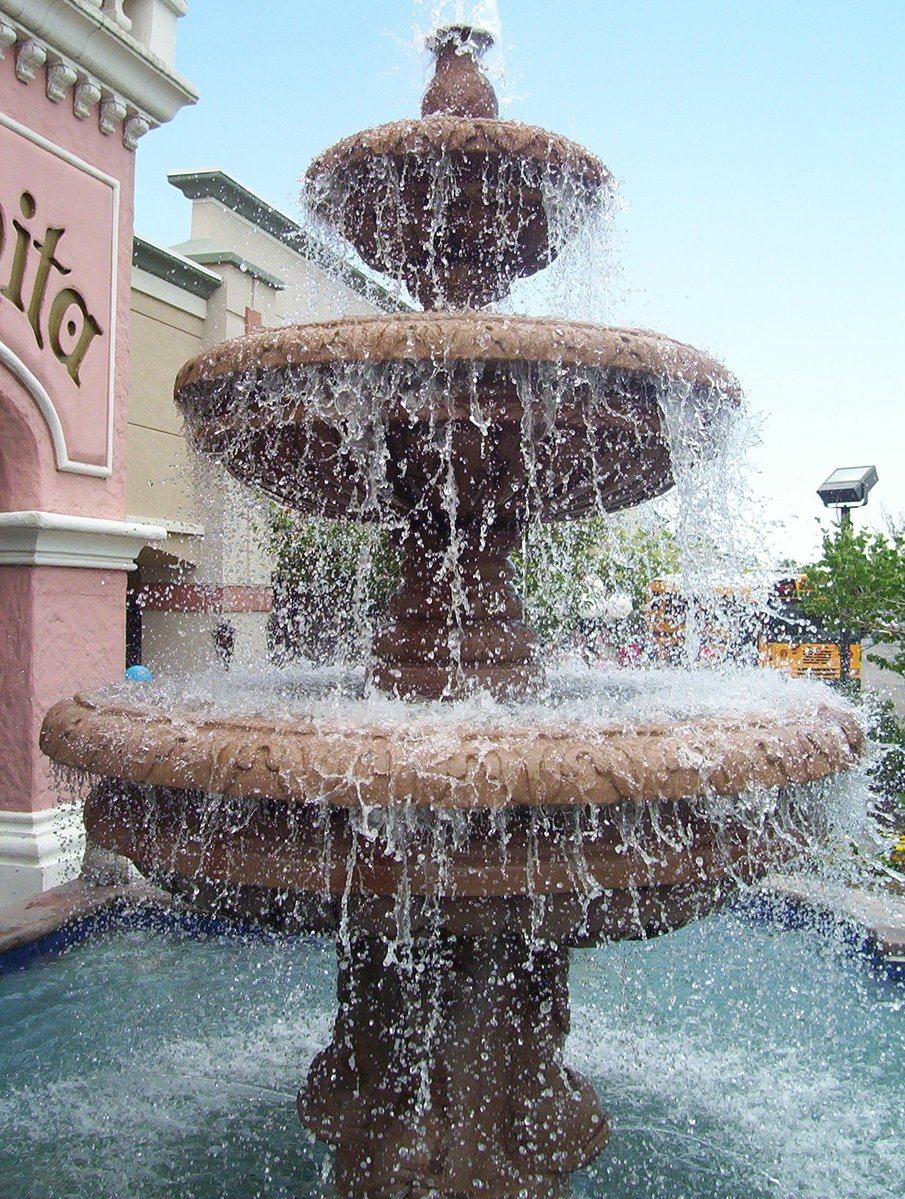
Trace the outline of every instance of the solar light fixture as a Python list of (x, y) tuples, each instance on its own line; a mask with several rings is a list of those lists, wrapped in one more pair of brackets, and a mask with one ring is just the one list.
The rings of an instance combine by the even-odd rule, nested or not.
[(869, 493), (878, 480), (878, 475), (875, 465), (836, 468), (818, 488), (817, 492), (826, 507), (847, 508), (866, 505)]

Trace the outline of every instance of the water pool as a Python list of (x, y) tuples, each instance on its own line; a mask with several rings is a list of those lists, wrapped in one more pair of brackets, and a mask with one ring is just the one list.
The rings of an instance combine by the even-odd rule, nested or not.
[[(573, 953), (571, 1061), (592, 1079), (614, 1121), (611, 1145), (592, 1167), (573, 1178), (578, 1199), (899, 1199), (905, 1169), (905, 986), (878, 978), (862, 958), (808, 930), (784, 930), (723, 913), (662, 939)], [(65, 951), (0, 975), (0, 1195), (5, 1199), (307, 1199), (331, 1195), (329, 1152), (309, 1139), (296, 1122), (294, 1097), (312, 1056), (330, 1037), (334, 980), (334, 946), (317, 941), (247, 940), (167, 930), (111, 928)]]

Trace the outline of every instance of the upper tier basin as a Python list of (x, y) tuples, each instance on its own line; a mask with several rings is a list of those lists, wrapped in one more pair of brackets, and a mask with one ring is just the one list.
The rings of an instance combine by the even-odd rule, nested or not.
[(580, 146), (546, 130), (498, 119), (499, 107), (494, 90), (478, 61), (494, 39), (486, 32), (467, 25), (450, 25), (437, 30), (427, 44), (436, 57), (434, 76), (422, 100), (422, 119), (397, 121), (346, 138), (317, 157), (307, 172), (304, 198), (310, 210), (345, 237), (371, 267), (405, 283), (416, 301), (429, 309), (480, 307), (506, 296), (514, 279), (531, 275), (552, 261), (565, 241), (612, 187), (612, 178), (597, 158)]
[(698, 441), (706, 443), (709, 429), (738, 398), (738, 385), (722, 365), (696, 349), (650, 331), (603, 327), (587, 323), (505, 315), (432, 313), (353, 318), (263, 331), (217, 346), (185, 364), (176, 381), (176, 397), (195, 447), (221, 460), (236, 477), (307, 513), (367, 520), (393, 513), (448, 512), (450, 477), (454, 477), (458, 519), (480, 513), (487, 524), (518, 526), (531, 517), (549, 521), (621, 509), (662, 493), (672, 485), (663, 406), (673, 394), (683, 402), (683, 419), (699, 425)]
[(330, 148), (312, 163), (305, 178), (308, 208), (348, 239), (369, 266), (405, 283), (416, 300), (427, 308), (476, 308), (505, 297), (514, 279), (532, 275), (555, 258), (565, 229), (572, 230), (612, 185), (611, 177), (599, 160), (579, 145), (545, 130), (511, 121), (439, 114), (420, 120), (401, 120), (359, 133)]

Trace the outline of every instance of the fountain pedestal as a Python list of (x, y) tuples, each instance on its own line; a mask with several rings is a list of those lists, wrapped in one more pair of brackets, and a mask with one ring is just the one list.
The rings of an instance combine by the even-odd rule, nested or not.
[(340, 951), (338, 1010), (332, 1044), (316, 1058), (297, 1101), (301, 1122), (322, 1140), (336, 1147), (337, 1192), (345, 1199), (387, 1199), (391, 1196), (461, 1196), (479, 1194), (499, 1199), (525, 1196), (554, 1199), (566, 1194), (568, 1174), (591, 1161), (608, 1141), (608, 1123), (588, 1082), (563, 1064), (562, 1052), (569, 1025), (567, 949), (559, 947), (533, 948), (517, 936), (457, 937), (442, 934), (398, 948), (388, 962), (389, 944), (384, 938), (353, 935)]
[(452, 551), (449, 535), (415, 527), (410, 531), (401, 568), (401, 586), (389, 604), (390, 623), (374, 639), (373, 650), (376, 660), (371, 677), (380, 689), (403, 697), (456, 698), (479, 689), (504, 697), (512, 692), (522, 694), (541, 681), (543, 673), (539, 658), (537, 638), (524, 621), (524, 607), (512, 584), (515, 571), (507, 556), (517, 544), (519, 529), (463, 530)]

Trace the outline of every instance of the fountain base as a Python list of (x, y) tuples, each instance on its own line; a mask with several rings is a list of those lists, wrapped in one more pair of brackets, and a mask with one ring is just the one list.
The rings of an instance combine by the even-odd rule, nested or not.
[(531, 948), (517, 937), (454, 937), (442, 934), (393, 951), (382, 937), (353, 936), (340, 951), (339, 1004), (332, 1044), (316, 1058), (298, 1098), (299, 1120), (320, 1139), (336, 1147), (337, 1193), (345, 1199), (485, 1195), (492, 1199), (558, 1199), (567, 1192), (569, 1174), (590, 1162), (607, 1144), (608, 1122), (589, 1083), (562, 1063), (562, 1051), (569, 1024), (567, 950), (553, 947)]
[(492, 1199), (551, 1199), (565, 1195), (569, 1174), (591, 1161), (606, 1143), (609, 1128), (590, 1086), (562, 1063), (568, 1020), (568, 948), (671, 931), (726, 902), (735, 886), (794, 856), (824, 819), (822, 793), (804, 787), (854, 763), (861, 746), (861, 732), (846, 710), (785, 701), (770, 714), (688, 715), (683, 721), (561, 721), (556, 727), (535, 719), (448, 719), (412, 712), (356, 723), (353, 708), (337, 715), (250, 715), (199, 704), (167, 708), (105, 695), (62, 702), (46, 717), (41, 744), (58, 762), (101, 776), (85, 804), (85, 827), (96, 844), (126, 855), (144, 872), (200, 907), (280, 929), (336, 935), (340, 946), (339, 1003), (332, 1044), (316, 1058), (297, 1104), (302, 1123), (335, 1148), (340, 1199), (419, 1199), (484, 1195)]

